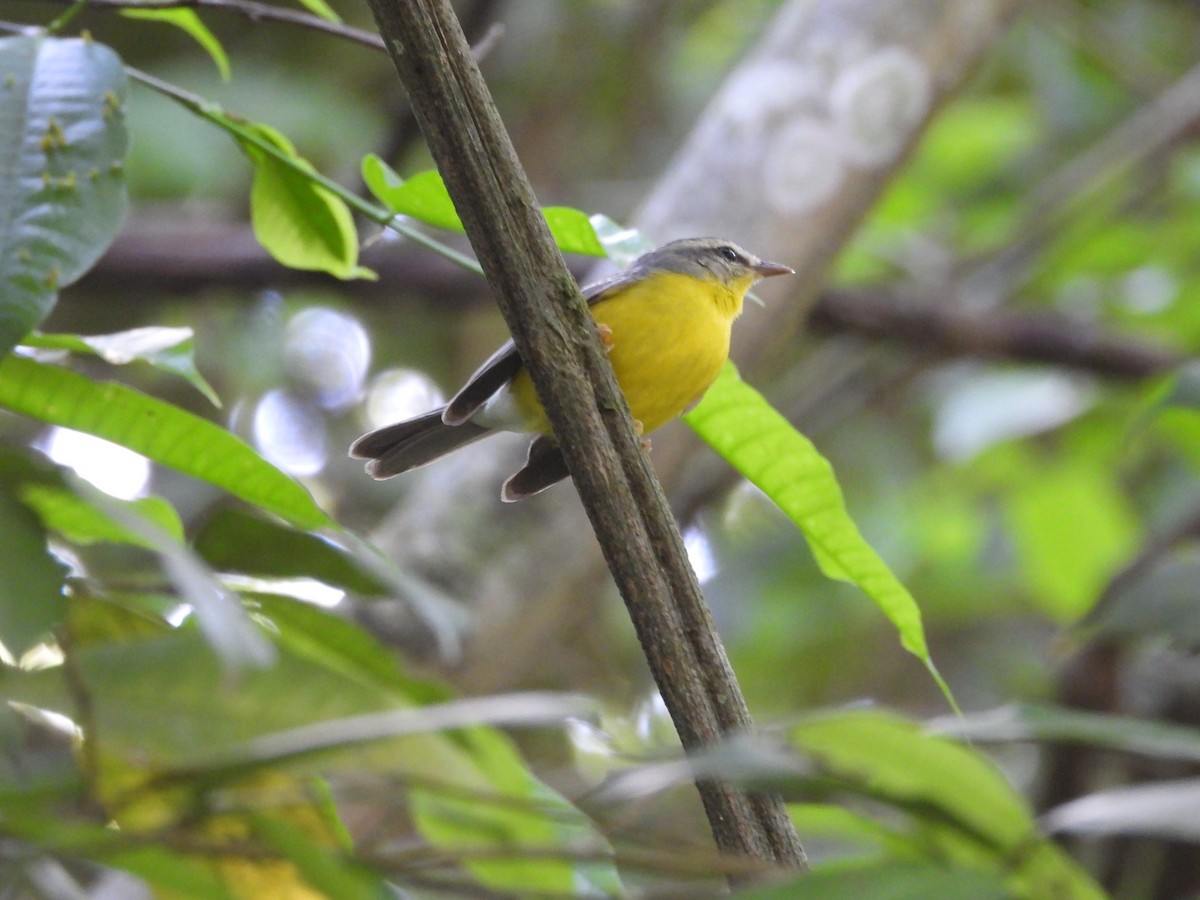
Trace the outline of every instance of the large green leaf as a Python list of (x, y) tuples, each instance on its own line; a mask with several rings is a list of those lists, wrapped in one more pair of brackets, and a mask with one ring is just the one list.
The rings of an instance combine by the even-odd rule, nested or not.
[(857, 584), (880, 608), (898, 629), (903, 646), (923, 661), (952, 703), (949, 691), (935, 669), (926, 644), (920, 611), (913, 597), (861, 535), (848, 512), (832, 466), (802, 434), (740, 378), (730, 363), (694, 410), (684, 416), (685, 421), (732, 466), (767, 495), (801, 529), (825, 575)]
[(15, 484), (3, 479), (0, 483), (0, 531), (4, 536), (4, 548), (0, 555), (0, 642), (18, 657), (40, 640), (44, 640), (67, 612), (63, 591), (67, 569), (48, 552), (45, 532), (37, 517), (14, 494)]
[(738, 892), (734, 896), (743, 900), (871, 900), (951, 900), (1009, 900), (1012, 896), (1000, 876), (973, 870), (949, 868), (943, 864), (930, 862), (888, 861), (862, 865), (817, 867), (810, 873), (771, 885)]
[(194, 541), (196, 551), (216, 569), (269, 578), (287, 578), (308, 577), (364, 595), (381, 596), (392, 593), (392, 586), (368, 566), (349, 549), (339, 546), (326, 538), (300, 532), (282, 525), (238, 510), (223, 509), (204, 524)]
[(211, 422), (125, 386), (109, 382), (98, 383), (63, 367), (39, 363), (17, 355), (0, 362), (0, 406), (46, 422), (89, 433), (119, 444), (188, 475), (207, 481), (304, 529), (335, 526), (331, 520), (299, 483), (264, 460), (242, 440)]
[[(101, 509), (69, 489), (42, 484), (27, 484), (20, 490), (20, 499), (38, 514), (45, 527), (54, 531), (75, 544), (88, 544), (96, 542), (128, 543), (152, 549), (153, 545), (138, 534), (115, 521)], [(175, 509), (165, 500), (159, 497), (147, 497), (128, 501), (109, 498), (109, 502), (130, 512), (151, 523), (164, 534), (176, 541), (183, 540), (183, 526)]]
[(964, 863), (1005, 873), (1018, 897), (1099, 899), (1104, 894), (1060, 849), (1039, 834), (1032, 812), (989, 761), (969, 748), (924, 732), (918, 725), (885, 713), (852, 711), (814, 717), (789, 730), (790, 745), (815, 761), (818, 776), (825, 781), (906, 810), (948, 854)]
[(268, 579), (310, 578), (364, 597), (398, 599), (407, 604), (446, 655), (454, 656), (461, 652), (461, 642), (469, 617), (460, 602), (416, 573), (403, 570), (371, 544), (349, 531), (325, 531), (319, 535), (300, 532), (286, 525), (239, 510), (223, 509), (206, 522), (194, 538), (195, 550), (217, 570)]
[(122, 168), (128, 143), (123, 110), (126, 93), (126, 78), (120, 60), (110, 49), (89, 39), (60, 39), (35, 34), (0, 39), (0, 357), (6, 354), (51, 311), (59, 289), (77, 279), (94, 264), (114, 238), (128, 207)]
[[(375, 196), (395, 212), (444, 230), (464, 233), (464, 228), (440, 174), (432, 170), (424, 171), (404, 180), (377, 156), (371, 154), (364, 158), (362, 168), (364, 181)], [(544, 207), (543, 214), (558, 246), (562, 252), (603, 257), (607, 254), (586, 214), (570, 207)]]

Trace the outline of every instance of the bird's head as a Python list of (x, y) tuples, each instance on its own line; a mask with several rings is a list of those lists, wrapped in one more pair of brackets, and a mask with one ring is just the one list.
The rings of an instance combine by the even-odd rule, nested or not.
[(765, 261), (728, 240), (713, 238), (690, 238), (671, 242), (641, 257), (636, 265), (651, 271), (664, 271), (687, 275), (706, 281), (716, 281), (740, 296), (756, 282), (764, 278), (784, 274), (793, 274), (794, 270), (786, 265)]

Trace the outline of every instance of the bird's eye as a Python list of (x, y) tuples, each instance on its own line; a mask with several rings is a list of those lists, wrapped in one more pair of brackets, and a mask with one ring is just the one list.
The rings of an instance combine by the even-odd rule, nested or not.
[(719, 248), (718, 252), (725, 260), (736, 263), (741, 262), (741, 259), (736, 250), (729, 246), (723, 246)]

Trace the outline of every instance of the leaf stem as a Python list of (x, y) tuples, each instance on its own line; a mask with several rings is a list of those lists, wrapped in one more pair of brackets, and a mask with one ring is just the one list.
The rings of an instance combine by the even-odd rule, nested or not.
[(61, 32), (88, 4), (88, 0), (75, 0), (65, 11), (51, 22), (46, 28), (46, 34), (56, 34)]

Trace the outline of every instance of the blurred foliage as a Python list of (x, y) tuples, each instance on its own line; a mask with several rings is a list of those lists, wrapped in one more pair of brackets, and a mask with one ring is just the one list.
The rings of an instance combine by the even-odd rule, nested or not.
[[(206, 281), (182, 291), (77, 277), (107, 248), (130, 198), (133, 224), (158, 213), (183, 226), (250, 222), (283, 262), (361, 277), (351, 215), (366, 239), (389, 214), (356, 197), (366, 154), (408, 176), (430, 165), (385, 57), (317, 31), (210, 10), (148, 22), (84, 9), (68, 27), (93, 39), (3, 38), (0, 53), (14, 84), (46, 47), (101, 60), (82, 107), (25, 108), (17, 91), (0, 94), (0, 121), (30, 117), (51, 145), (64, 124), (107, 136), (39, 173), (16, 164), (0, 172), (3, 330), (23, 350), (1, 362), (0, 553), (0, 897), (105, 896), (340, 897), (482, 893), (718, 892), (730, 864), (707, 851), (687, 779), (701, 774), (783, 791), (815, 865), (812, 878), (745, 888), (746, 897), (1084, 897), (1179, 898), (1200, 892), (1192, 802), (1200, 710), (1196, 673), (1200, 430), (1193, 368), (1141, 381), (1006, 360), (935, 360), (918, 341), (879, 353), (876, 390), (835, 398), (810, 436), (836, 470), (852, 519), (921, 606), (931, 653), (964, 709), (1001, 711), (918, 725), (945, 703), (862, 593), (826, 579), (795, 528), (767, 497), (743, 481), (704, 500), (683, 525), (744, 690), (760, 722), (791, 722), (762, 744), (731, 742), (679, 769), (657, 764), (678, 749), (615, 599), (597, 614), (575, 605), (584, 585), (562, 585), (556, 638), (513, 662), (529, 609), (502, 616), (445, 562), (472, 556), (475, 520), (458, 513), (462, 550), (409, 528), (400, 539), (436, 564), (402, 567), (355, 532), (375, 529), (410, 486), (368, 483), (343, 450), (360, 430), (432, 407), (504, 337), (479, 283), (462, 276), (440, 295), (412, 283)], [(839, 258), (831, 281), (866, 291), (914, 290), (972, 310), (1013, 310), (1194, 356), (1200, 343), (1200, 154), (1190, 120), (1156, 141), (1175, 107), (1156, 98), (1197, 87), (1194, 4), (1099, 0), (1031, 6), (960, 96), (938, 115)], [(540, 197), (624, 222), (730, 69), (768, 24), (780, 2), (473, 3), (459, 4), (474, 42), (497, 20), (506, 28), (482, 64)], [(198, 101), (189, 108), (112, 69), (106, 49)], [(63, 7), (31, 0), (10, 3), (6, 19), (45, 26)], [(501, 566), (530, 565), (552, 581), (553, 553), (513, 546)], [(527, 687), (587, 692), (595, 703), (517, 693)], [(370, 29), (366, 4), (336, 4), (347, 24)], [(850, 710), (810, 712), (866, 699), (908, 715)], [(95, 433), (153, 461), (77, 437)], [(68, 168), (98, 171), (68, 191)], [(2, 128), (0, 149), (17, 150), (20, 133)]]

